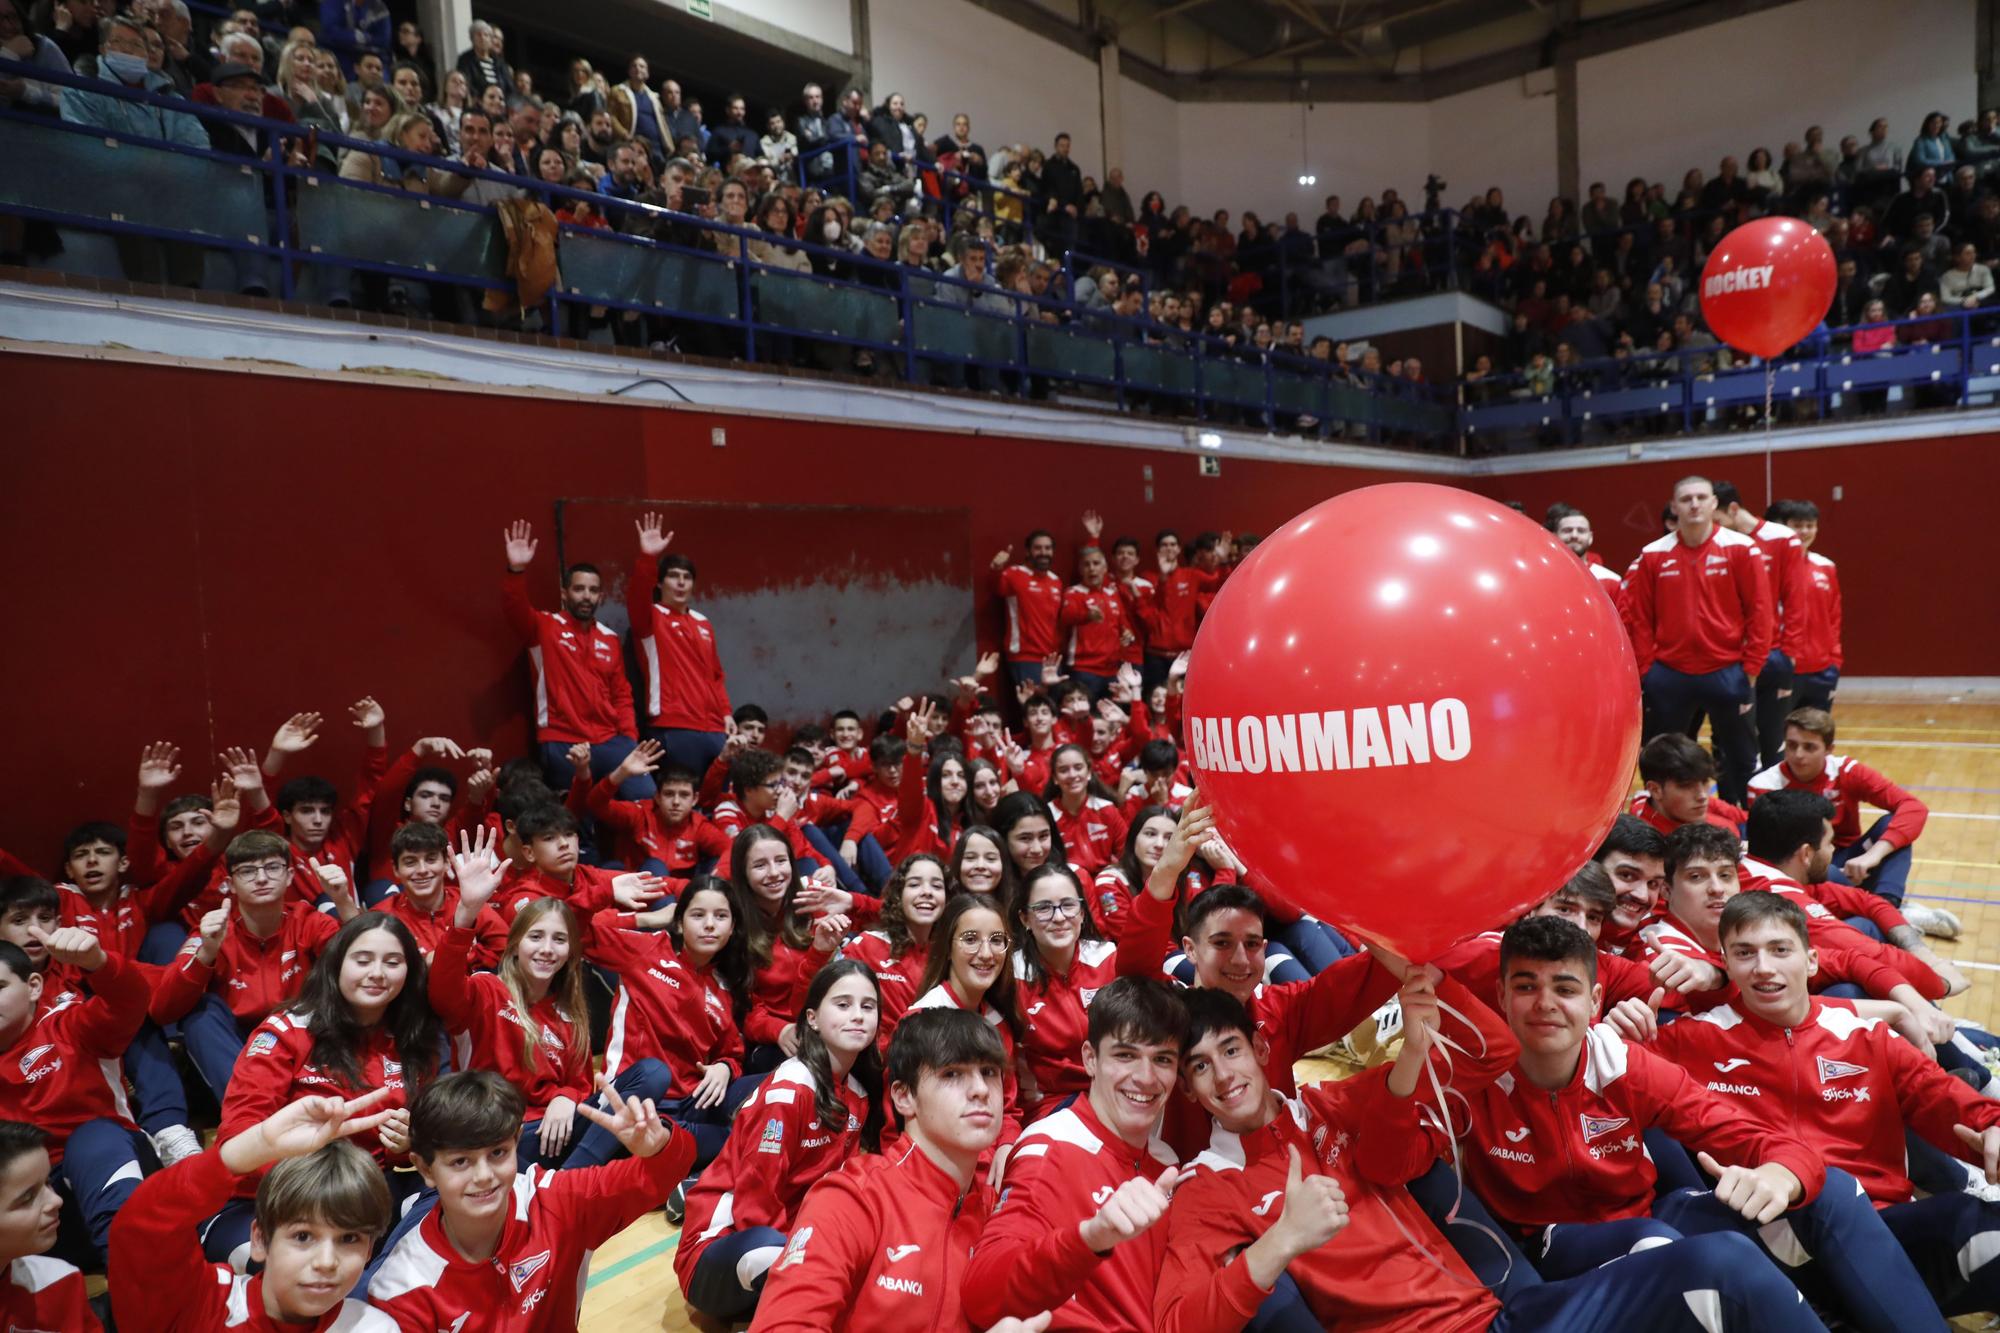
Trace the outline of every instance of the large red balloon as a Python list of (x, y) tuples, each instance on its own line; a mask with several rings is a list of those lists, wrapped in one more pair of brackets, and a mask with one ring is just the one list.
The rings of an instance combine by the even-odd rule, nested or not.
[(1575, 556), (1524, 516), (1464, 490), (1429, 484), (1386, 484), (1339, 495), (1296, 517), (1260, 544), (1220, 589), (1196, 637), (1186, 684), (1185, 725), (1193, 762), (1224, 837), (1246, 864), (1314, 915), (1421, 962), (1470, 934), (1500, 926), (1554, 890), (1591, 855), (1628, 793), (1642, 723), (1635, 661), (1616, 608)]
[(1782, 354), (1803, 339), (1825, 317), (1835, 291), (1837, 277), (1835, 260), (1825, 239), (1810, 224), (1790, 217), (1768, 217), (1749, 222), (1728, 233), (1709, 257), (1702, 274), (1701, 307), (1706, 322), (1716, 336), (1733, 348), (1767, 359)]

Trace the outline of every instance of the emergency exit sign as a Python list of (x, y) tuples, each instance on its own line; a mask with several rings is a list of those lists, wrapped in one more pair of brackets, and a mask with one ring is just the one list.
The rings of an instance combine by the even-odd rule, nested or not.
[(711, 0), (686, 0), (687, 9), (690, 14), (705, 19), (712, 19), (712, 5)]

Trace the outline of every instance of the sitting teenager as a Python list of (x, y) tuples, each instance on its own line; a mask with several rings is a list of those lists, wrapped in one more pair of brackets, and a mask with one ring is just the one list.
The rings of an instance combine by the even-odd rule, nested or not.
[[(1669, 1061), (1595, 1020), (1604, 1000), (1595, 945), (1566, 922), (1533, 917), (1510, 927), (1503, 939), (1494, 994), (1522, 1053), (1504, 1078), (1468, 1094), (1467, 1180), (1493, 1214), (1516, 1232), (1545, 1278), (1575, 1277), (1647, 1244), (1717, 1231), (1736, 1231), (1757, 1242), (1788, 1276), (1838, 1309), (1853, 1328), (1889, 1333), (1929, 1300), (1921, 1283), (1849, 1174), (1825, 1167), (1817, 1151), (1791, 1134), (1773, 1130)], [(1714, 1187), (1663, 1192), (1644, 1134), (1656, 1128), (1698, 1156)]]
[(1600, 946), (1607, 952), (1629, 957), (1643, 948), (1638, 932), (1655, 918), (1666, 891), (1665, 863), (1666, 838), (1657, 828), (1636, 816), (1621, 812), (1591, 858), (1608, 873), (1616, 902), (1599, 935)]
[[(1437, 1034), (1484, 1056), (1454, 1061), (1451, 1087), (1468, 1096), (1501, 1075), (1519, 1052), (1512, 1035), (1482, 1003), (1430, 968), (1410, 968), (1400, 992), (1405, 1034), (1397, 1060), (1342, 1081), (1313, 1084), (1294, 1098), (1275, 1093), (1266, 1075), (1270, 1055), (1252, 1017), (1232, 995), (1209, 991), (1191, 993), (1182, 1078), (1213, 1123), (1210, 1145), (1176, 1193), (1152, 1326), (1165, 1333), (1242, 1330), (1286, 1276), (1319, 1325), (1394, 1333), (1489, 1330), (1499, 1333), (1568, 1333), (1623, 1328), (1711, 1333), (1819, 1333), (1824, 1327), (1751, 1243), (1734, 1234), (1703, 1236), (1633, 1254), (1573, 1279), (1512, 1287), (1505, 1302), (1475, 1278), (1405, 1187), (1445, 1148), (1424, 1072)], [(1463, 1017), (1446, 1028), (1446, 1005)]]
[(0, 1261), (6, 1265), (5, 1281), (0, 1281), (0, 1318), (9, 1328), (61, 1330), (65, 1333), (100, 1333), (101, 1324), (89, 1301), (84, 1277), (76, 1266), (48, 1254), (58, 1241), (63, 1201), (50, 1183), (53, 1172), (43, 1130), (18, 1121), (0, 1120)]
[[(1987, 1183), (2000, 1183), (2000, 1106), (1938, 1067), (1923, 1046), (1899, 1037), (1888, 1022), (1865, 1012), (1864, 1003), (1814, 996), (1808, 987), (1818, 961), (1802, 910), (1776, 895), (1751, 891), (1733, 899), (1722, 915), (1721, 937), (1736, 995), (1729, 1005), (1659, 1030), (1652, 1048), (1772, 1130), (1803, 1136), (1828, 1164), (1855, 1177), (1947, 1316), (2000, 1308), (2000, 1205), (1959, 1190), (1917, 1199), (1908, 1172), (1905, 1132), (1981, 1170)], [(1931, 1310), (1904, 1315), (1935, 1325)]]
[(1021, 1119), (1016, 1057), (1022, 1040), (1022, 1024), (1011, 957), (1012, 939), (1001, 903), (983, 894), (967, 893), (951, 898), (932, 933), (924, 975), (919, 984), (919, 995), (904, 1018), (930, 1009), (951, 1009), (973, 1014), (995, 1031), (1006, 1055), (1001, 1106), (1003, 1119), (989, 1174), (995, 1183), (1001, 1178), (1008, 1152), (1020, 1133)]
[[(1587, 862), (1551, 896), (1522, 915), (1520, 921), (1549, 917), (1568, 921), (1584, 931), (1595, 944), (1617, 904), (1609, 875), (1598, 862)], [(1489, 931), (1472, 937), (1436, 956), (1436, 965), (1477, 995), (1496, 993), (1502, 974), (1503, 932)], [(1597, 1011), (1599, 1015), (1626, 999), (1647, 999), (1657, 987), (1651, 971), (1639, 961), (1600, 951), (1595, 967), (1602, 996)], [(1664, 998), (1677, 1001), (1677, 993)]]
[(497, 1074), (484, 1070), (449, 1073), (421, 1090), (408, 1112), (410, 1158), (437, 1203), (393, 1240), (367, 1282), (368, 1302), (391, 1316), (402, 1330), (495, 1327), (526, 1333), (577, 1329), (589, 1253), (655, 1207), (686, 1173), (694, 1144), (643, 1099), (621, 1097), (602, 1076), (597, 1083), (608, 1111), (583, 1102), (578, 1113), (614, 1138), (629, 1156), (602, 1166), (562, 1171), (517, 1168), (525, 1102), (519, 1090)]
[[(396, 891), (383, 897), (378, 909), (403, 921), (417, 941), (420, 953), (430, 961), (447, 933), (454, 927), (461, 891), (450, 879), (450, 841), (441, 826), (413, 821), (398, 828), (390, 843)], [(509, 931), (507, 923), (488, 905), (478, 912), (472, 929), (474, 940), (467, 957), (473, 968), (495, 968), (505, 950)]]
[(451, 1041), (455, 1066), (496, 1070), (524, 1093), (527, 1119), (520, 1138), (524, 1166), (601, 1165), (602, 1161), (586, 1151), (577, 1127), (577, 1108), (591, 1093), (591, 1055), (582, 948), (577, 918), (563, 900), (541, 897), (516, 913), (496, 972), (472, 972), (469, 958), (477, 925), (500, 880), (492, 830), (482, 828), (476, 838), (463, 839), (453, 865), (460, 889), (452, 927), (444, 936), (428, 966), (428, 996)]
[[(897, 1023), (919, 997), (933, 929), (945, 909), (950, 894), (945, 864), (936, 854), (921, 852), (907, 856), (885, 887), (881, 914), (874, 928), (835, 942), (815, 930), (814, 952), (800, 969), (800, 1001), (805, 987), (813, 985), (818, 971), (834, 958), (858, 960), (868, 966), (881, 988), (878, 1045), (885, 1051)], [(825, 952), (822, 945), (837, 942), (837, 952)], [(992, 845), (993, 863), (998, 866), (997, 844)]]
[(1080, 743), (1058, 746), (1051, 759), (1051, 781), (1043, 794), (1052, 812), (1070, 863), (1082, 874), (1090, 876), (1118, 859), (1126, 842), (1126, 822), (1111, 791), (1094, 772), (1088, 747)]
[[(730, 835), (695, 808), (696, 776), (678, 765), (661, 768), (662, 745), (656, 740), (641, 740), (615, 770), (589, 788), (588, 807), (601, 830), (612, 833), (612, 844), (631, 868), (682, 879), (712, 867), (728, 851)], [(642, 801), (619, 800), (616, 793), (627, 780), (652, 773), (656, 787), (651, 799)]]
[(697, 1328), (721, 1328), (752, 1316), (771, 1266), (782, 1252), (809, 1188), (860, 1151), (878, 1152), (883, 1113), (883, 1066), (877, 1039), (881, 994), (867, 965), (846, 959), (823, 967), (812, 979), (798, 1018), (797, 1052), (760, 1085), (737, 1113), (742, 1128), (686, 1195), (686, 1216), (674, 1260), (675, 1271)]
[[(1140, 806), (1131, 813), (1122, 854), (1116, 862), (1102, 868), (1095, 874), (1090, 909), (1100, 931), (1108, 940), (1119, 942), (1131, 920), (1132, 899), (1141, 891), (1172, 837), (1181, 811), (1165, 803)], [(1177, 887), (1175, 909), (1177, 917), (1188, 902), (1213, 884), (1236, 882), (1234, 867), (1218, 839), (1204, 843), (1197, 858), (1184, 869)]]
[(1011, 962), (1017, 985), (1016, 1004), (1022, 1016), (1021, 1063), (1025, 1076), (1021, 1091), (1024, 1115), (1031, 1121), (1055, 1112), (1091, 1086), (1086, 1059), (1082, 1054), (1092, 1004), (1117, 975), (1117, 946), (1098, 937), (1078, 875), (1069, 867), (1046, 864), (1031, 872), (1021, 894), (1014, 924), (1017, 941)]
[[(1748, 797), (1753, 806), (1767, 792), (1801, 788), (1825, 796), (1833, 805), (1835, 851), (1831, 868), (1847, 884), (1862, 887), (1901, 906), (1913, 858), (1913, 844), (1922, 832), (1930, 812), (1924, 802), (1867, 764), (1832, 752), (1837, 729), (1830, 713), (1815, 707), (1793, 711), (1785, 720), (1784, 759), (1751, 778)], [(1929, 932), (1955, 938), (1955, 919), (1937, 909), (1912, 908), (1905, 914)], [(1863, 831), (1860, 818), (1863, 803), (1886, 811)]]
[[(251, 1033), (222, 1102), (218, 1137), (230, 1138), (302, 1097), (330, 1092), (349, 1097), (389, 1088), (389, 1117), (356, 1136), (356, 1146), (368, 1150), (399, 1200), (415, 1192), (418, 1183), (404, 1170), (408, 1145), (408, 1089), (421, 1087), (436, 1073), (445, 1032), (427, 998), (427, 968), (406, 926), (384, 913), (370, 910), (346, 923), (314, 962), (296, 999), (260, 1023)], [(257, 1180), (244, 1179), (203, 1236), (209, 1258), (240, 1268), (249, 1244)]]
[[(979, 1164), (994, 1149), (1004, 1123), (1003, 1081), (1011, 1060), (993, 1027), (972, 1014), (944, 1007), (909, 1013), (891, 1041), (884, 1080), (900, 1136), (886, 1153), (857, 1155), (819, 1181), (798, 1212), (784, 1250), (771, 1266), (751, 1329), (757, 1333), (823, 1333), (920, 1328), (956, 1333), (974, 1328), (963, 1313), (964, 1283), (970, 1255), (995, 1206), (996, 1195)], [(1038, 1333), (1048, 1321), (1003, 1319), (985, 1333)]]
[(1162, 1109), (1174, 1091), (1186, 1010), (1178, 993), (1161, 981), (1124, 978), (1111, 981), (1096, 995), (1076, 1044), (1085, 1073), (1085, 1091), (1025, 1130), (1008, 1162), (1002, 1198), (975, 1249), (966, 1284), (966, 1311), (976, 1326), (1050, 1310), (1054, 1330), (1150, 1333), (1152, 1300), (1165, 1251), (1165, 1218), (1179, 1173), (1172, 1151), (1155, 1136)]
[[(378, 1130), (392, 1114), (386, 1088), (350, 1100), (335, 1095), (301, 1098), (219, 1140), (217, 1146), (152, 1177), (135, 1192), (113, 1225), (109, 1278), (113, 1310), (120, 1333), (202, 1333), (223, 1328), (269, 1333), (298, 1328), (356, 1333), (397, 1333), (397, 1321), (348, 1297), (392, 1217), (390, 1191), (375, 1163), (346, 1139)], [(209, 1217), (250, 1181), (256, 1185), (248, 1254), (260, 1271), (248, 1276), (204, 1258), (201, 1229)]]
[(1692, 738), (1680, 733), (1668, 732), (1653, 737), (1640, 750), (1639, 767), (1644, 790), (1633, 797), (1628, 810), (1667, 835), (1682, 824), (1706, 822), (1725, 829), (1740, 829), (1746, 812), (1710, 794), (1715, 775), (1714, 758)]

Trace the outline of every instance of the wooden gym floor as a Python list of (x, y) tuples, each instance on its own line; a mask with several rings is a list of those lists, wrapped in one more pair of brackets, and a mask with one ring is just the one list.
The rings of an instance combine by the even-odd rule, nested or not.
[[(1965, 934), (1956, 942), (1932, 941), (1939, 951), (1955, 959), (1971, 978), (1971, 990), (1945, 1004), (1950, 1012), (2000, 1030), (2000, 700), (1890, 696), (1849, 698), (1846, 690), (1835, 708), (1841, 729), (1836, 751), (1857, 757), (1913, 791), (1931, 807), (1931, 820), (1918, 844), (1909, 897), (1948, 908), (1962, 919)], [(656, 1211), (596, 1251), (581, 1326), (590, 1333), (679, 1333), (690, 1328), (670, 1263), (679, 1232)], [(1332, 1067), (1316, 1061), (1313, 1073), (1323, 1077)]]

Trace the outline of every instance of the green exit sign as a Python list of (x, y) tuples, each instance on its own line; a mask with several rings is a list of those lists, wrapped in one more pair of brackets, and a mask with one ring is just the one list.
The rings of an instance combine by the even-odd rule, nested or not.
[(687, 9), (690, 14), (705, 19), (712, 19), (712, 5), (711, 0), (686, 0)]

